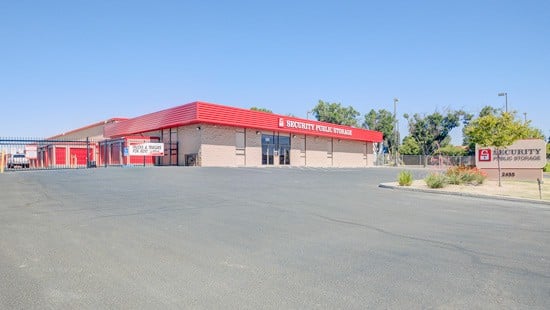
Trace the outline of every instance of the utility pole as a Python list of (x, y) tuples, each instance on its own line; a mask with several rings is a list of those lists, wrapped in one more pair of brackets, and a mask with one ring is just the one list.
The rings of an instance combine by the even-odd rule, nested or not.
[(508, 113), (508, 107), (507, 96), (507, 92), (502, 92), (497, 94), (499, 95), (497, 96), (504, 96), (505, 98), (505, 112)]
[(397, 152), (398, 138), (398, 130), (397, 126), (398, 126), (396, 110), (397, 104), (399, 101), (398, 97), (393, 99), (394, 107), (393, 115), (394, 117), (394, 141), (393, 146), (394, 162), (394, 166), (397, 166), (398, 164), (398, 156)]

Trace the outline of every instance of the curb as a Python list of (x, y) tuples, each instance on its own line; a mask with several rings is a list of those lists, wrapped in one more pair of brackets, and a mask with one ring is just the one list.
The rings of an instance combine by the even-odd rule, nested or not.
[(446, 190), (430, 189), (416, 188), (394, 185), (394, 183), (381, 183), (378, 187), (382, 188), (415, 192), (431, 193), (449, 195), (467, 197), (480, 198), (500, 200), (515, 202), (525, 202), (543, 205), (546, 206), (550, 206), (550, 201), (539, 200), (527, 198), (512, 197), (508, 196), (491, 195), (471, 193), (444, 191)]

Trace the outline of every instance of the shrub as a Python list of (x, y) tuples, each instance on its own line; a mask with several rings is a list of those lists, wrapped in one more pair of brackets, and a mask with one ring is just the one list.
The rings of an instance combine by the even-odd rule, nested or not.
[(545, 163), (547, 164), (543, 167), (543, 171), (546, 172), (550, 172), (550, 163)]
[(398, 184), (401, 186), (409, 186), (411, 185), (413, 181), (413, 177), (411, 172), (404, 170), (406, 171), (401, 171), (398, 176)]
[(475, 185), (482, 184), (485, 180), (487, 176), (484, 172), (475, 167), (457, 166), (455, 167), (451, 167), (447, 170), (445, 174), (447, 176), (449, 184), (465, 184), (463, 183)]
[(448, 181), (447, 178), (444, 174), (438, 173), (430, 173), (425, 179), (425, 181), (428, 187), (433, 188), (442, 188), (446, 185)]

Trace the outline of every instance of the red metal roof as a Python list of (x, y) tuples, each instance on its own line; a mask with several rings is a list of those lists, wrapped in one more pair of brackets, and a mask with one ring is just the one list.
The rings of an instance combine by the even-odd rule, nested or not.
[(203, 123), (264, 130), (321, 136), (351, 140), (378, 142), (383, 141), (381, 132), (315, 121), (269, 113), (238, 108), (203, 102), (194, 102), (115, 123), (105, 125), (104, 132), (105, 137), (119, 137), (164, 129), (199, 123)]

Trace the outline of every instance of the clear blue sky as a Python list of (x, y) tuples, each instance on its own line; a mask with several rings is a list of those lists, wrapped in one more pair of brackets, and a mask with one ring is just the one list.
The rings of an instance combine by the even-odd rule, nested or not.
[[(0, 1), (0, 100), (3, 113), (0, 123), (0, 136), (29, 136), (46, 137), (113, 117), (131, 117), (198, 100), (248, 108), (252, 106), (266, 107), (277, 113), (304, 117), (319, 99), (351, 105), (364, 114), (371, 109), (393, 109), (392, 97), (399, 97), (398, 111), (402, 131), (407, 131), (403, 113), (430, 113), (447, 108), (460, 109), (476, 113), (485, 105), (504, 107), (504, 97), (497, 97), (498, 92), (508, 91), (509, 109), (527, 113), (527, 118), (548, 136), (550, 132), (550, 1), (199, 1), (19, 1)], [(459, 143), (460, 130), (455, 130), (453, 143)]]

